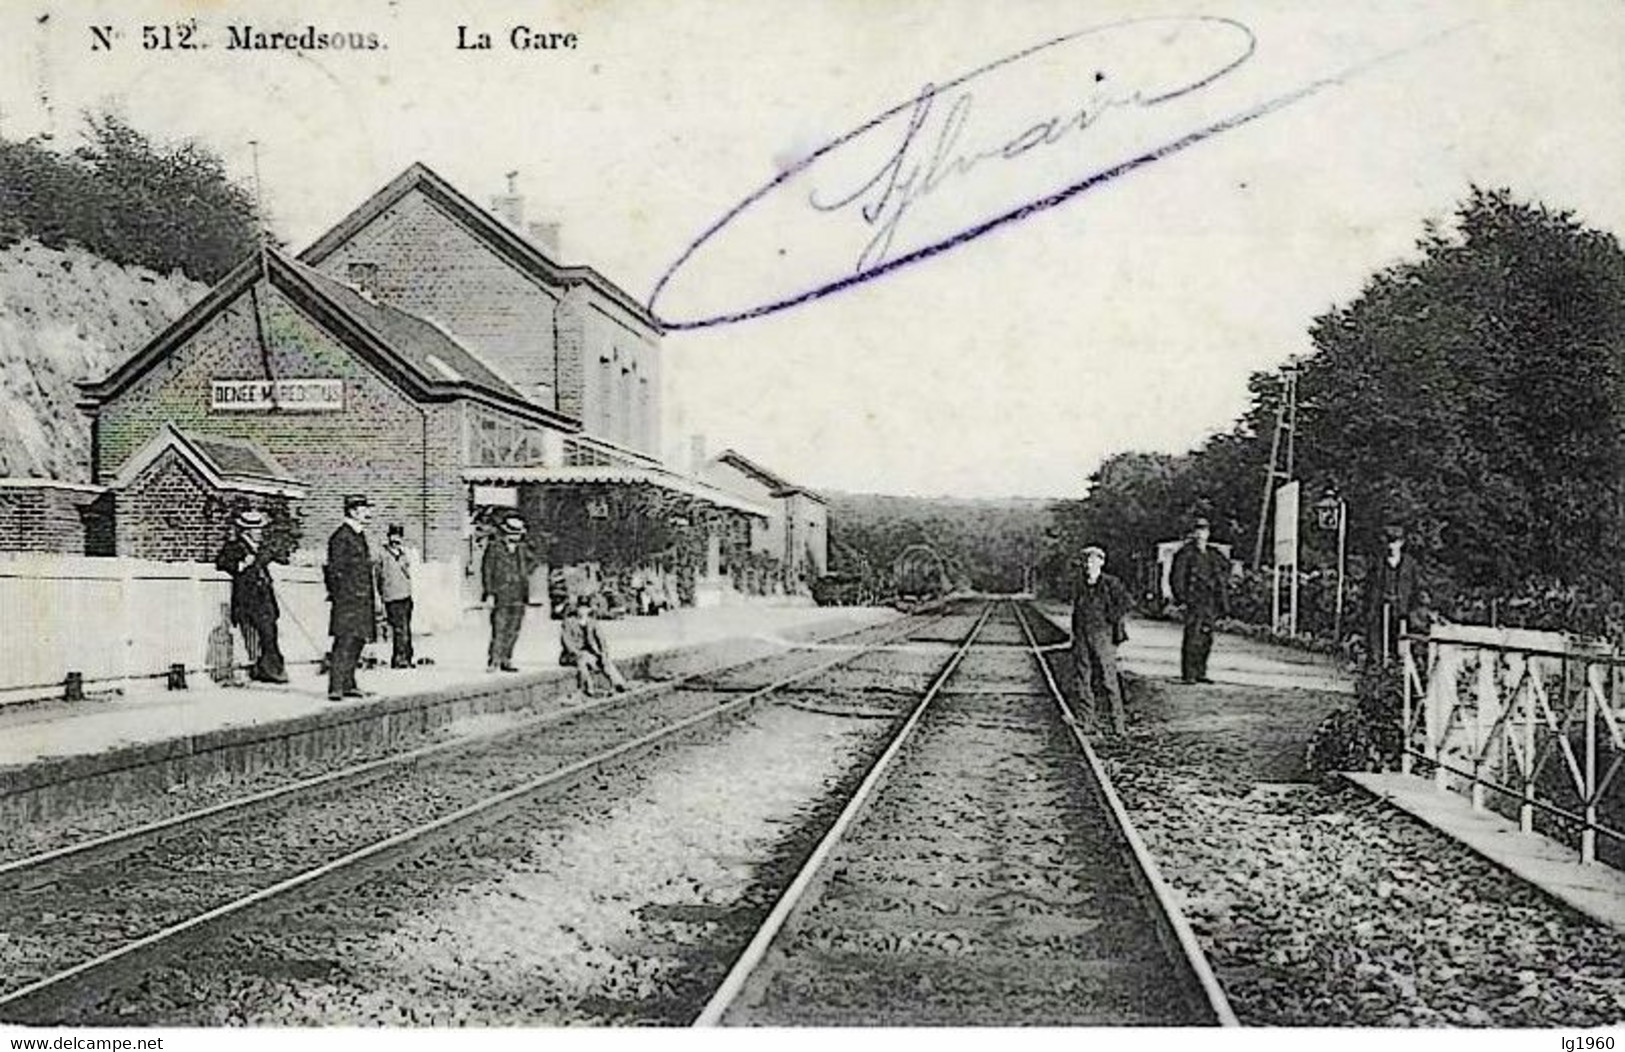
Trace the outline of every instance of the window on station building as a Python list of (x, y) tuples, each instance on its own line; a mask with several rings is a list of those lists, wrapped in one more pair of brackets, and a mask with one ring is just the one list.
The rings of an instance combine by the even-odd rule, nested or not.
[(619, 387), (617, 394), (619, 401), (619, 431), (617, 440), (629, 445), (636, 442), (632, 400), (637, 368), (635, 363), (629, 356), (622, 361), (619, 378)]
[(545, 441), (540, 430), (491, 413), (479, 412), (473, 418), (471, 461), (477, 467), (507, 467), (540, 464), (546, 460)]
[(614, 362), (610, 354), (600, 355), (595, 393), (597, 400), (597, 425), (601, 434), (610, 435), (612, 426), (612, 390)]
[(638, 387), (638, 403), (636, 436), (638, 445), (646, 451), (655, 445), (655, 433), (651, 416), (649, 376), (639, 376)]

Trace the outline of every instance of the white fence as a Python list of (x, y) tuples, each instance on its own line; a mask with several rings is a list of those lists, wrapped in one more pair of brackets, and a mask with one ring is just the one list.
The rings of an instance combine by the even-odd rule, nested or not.
[[(58, 695), (69, 672), (78, 672), (91, 689), (141, 678), (162, 677), (172, 665), (182, 664), (190, 671), (205, 670), (219, 661), (221, 630), (227, 631), (230, 579), (207, 564), (25, 553), (0, 555), (0, 702)], [(316, 660), (327, 651), (328, 606), (320, 566), (274, 566), (273, 573), (282, 614), (279, 626), (282, 650), (290, 662)], [(414, 629), (427, 634), (448, 629), (462, 616), (456, 568), (431, 562), (420, 566), (414, 580)], [(239, 663), (244, 653), (239, 635), (232, 646)]]
[[(1439, 626), (1426, 638), (1407, 639), (1403, 648), (1402, 771), (1410, 774), (1419, 761), (1430, 767), (1439, 787), (1467, 792), (1476, 808), (1484, 808), (1493, 797), (1516, 811), (1522, 830), (1535, 829), (1537, 812), (1556, 824), (1552, 832), (1574, 831), (1584, 862), (1598, 860), (1598, 833), (1625, 847), (1625, 780), (1615, 779), (1625, 767), (1625, 659), (1604, 649), (1582, 645), (1559, 634), (1472, 626)], [(1623, 856), (1616, 850), (1607, 853), (1617, 866)]]

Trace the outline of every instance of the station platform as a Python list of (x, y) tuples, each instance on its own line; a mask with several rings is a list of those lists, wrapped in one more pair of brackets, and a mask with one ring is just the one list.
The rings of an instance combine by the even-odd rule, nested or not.
[[(367, 653), (382, 657), (386, 667), (357, 670), (358, 685), (374, 697), (342, 702), (328, 701), (326, 679), (313, 664), (289, 665), (289, 685), (222, 685), (193, 673), (185, 690), (169, 690), (162, 681), (138, 681), (131, 690), (71, 702), (56, 700), (6, 706), (0, 713), (0, 806), (7, 796), (120, 771), (171, 764), (209, 752), (285, 743), (288, 738), (366, 722), (410, 722), (418, 710), (461, 698), (570, 692), (575, 672), (559, 667), (559, 623), (534, 608), (526, 619), (513, 657), (519, 673), (487, 672), (488, 621), (479, 611), (448, 632), (415, 637), (416, 655), (434, 663), (410, 669), (388, 669), (388, 643), (372, 643)], [(900, 616), (889, 609), (752, 605), (677, 610), (660, 615), (599, 623), (615, 660), (630, 674), (645, 670), (650, 657), (716, 647), (732, 661), (777, 651), (800, 639), (822, 638)], [(755, 644), (744, 648), (723, 645), (729, 640)]]
[[(1297, 689), (1351, 695), (1354, 689), (1352, 676), (1335, 657), (1227, 633), (1218, 633), (1207, 668), (1215, 686)], [(1178, 623), (1130, 618), (1127, 625), (1129, 637), (1118, 649), (1119, 659), (1125, 671), (1151, 678), (1176, 679), (1180, 676), (1180, 652), (1182, 628)], [(1070, 630), (1069, 612), (1061, 606), (1045, 605), (1044, 612), (1059, 628)]]
[(1344, 777), (1563, 903), (1625, 935), (1625, 873), (1597, 863), (1583, 864), (1579, 853), (1539, 833), (1524, 833), (1515, 821), (1491, 811), (1473, 808), (1468, 797), (1439, 788), (1430, 780), (1406, 774), (1351, 772)]

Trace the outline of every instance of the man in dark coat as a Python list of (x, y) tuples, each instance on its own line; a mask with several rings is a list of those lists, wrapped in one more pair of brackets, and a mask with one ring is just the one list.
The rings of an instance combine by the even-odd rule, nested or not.
[(1124, 622), (1131, 605), (1128, 591), (1117, 577), (1103, 572), (1107, 554), (1101, 547), (1092, 546), (1084, 550), (1084, 573), (1077, 587), (1071, 615), (1072, 648), (1077, 669), (1080, 700), (1097, 716), (1093, 679), (1098, 676), (1107, 695), (1113, 727), (1119, 735), (1125, 732), (1124, 710), (1117, 658), (1117, 646), (1128, 638)]
[(537, 563), (531, 548), (524, 543), (526, 524), (519, 515), (510, 515), (502, 523), (499, 535), (491, 539), (486, 546), (481, 566), (482, 600), (491, 600), (491, 638), (488, 653), (488, 670), (518, 671), (512, 660), (512, 653), (522, 625), (530, 595), (530, 576)]
[(333, 641), (329, 661), (329, 700), (369, 696), (357, 687), (355, 670), (365, 645), (376, 638), (378, 609), (374, 584), (373, 563), (365, 531), (371, 516), (371, 503), (365, 496), (351, 495), (344, 500), (344, 520), (331, 536), (328, 544), (325, 577), (331, 609), (329, 633)]
[(596, 695), (592, 674), (596, 671), (602, 672), (616, 693), (628, 691), (629, 686), (608, 653), (608, 646), (593, 616), (593, 603), (589, 596), (581, 596), (568, 610), (561, 628), (561, 665), (577, 669), (578, 683), (583, 693), (590, 697)]
[(1418, 585), (1415, 561), (1405, 549), (1405, 534), (1401, 528), (1392, 526), (1385, 529), (1385, 552), (1369, 576), (1368, 607), (1368, 634), (1373, 655), (1385, 663), (1397, 656), (1399, 639), (1416, 623), (1420, 592)]
[(1228, 591), (1229, 573), (1228, 560), (1217, 550), (1209, 546), (1210, 528), (1206, 518), (1198, 518), (1194, 524), (1191, 537), (1176, 554), (1172, 565), (1170, 582), (1175, 601), (1184, 607), (1184, 626), (1181, 650), (1181, 675), (1184, 683), (1212, 682), (1206, 673), (1217, 617), (1228, 615), (1229, 601)]
[(278, 630), (279, 608), (269, 567), (269, 557), (262, 541), (267, 516), (256, 510), (245, 510), (236, 517), (234, 535), (222, 546), (214, 565), (231, 576), (230, 621), (240, 629), (251, 662), (250, 679), (257, 682), (288, 683), (284, 659), (279, 647)]

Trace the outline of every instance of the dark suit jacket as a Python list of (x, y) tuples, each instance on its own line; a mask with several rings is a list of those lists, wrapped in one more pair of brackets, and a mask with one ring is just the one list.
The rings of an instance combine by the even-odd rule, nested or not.
[(1075, 641), (1082, 641), (1092, 630), (1110, 629), (1113, 644), (1124, 642), (1127, 637), (1124, 621), (1132, 605), (1127, 589), (1117, 577), (1103, 572), (1095, 585), (1091, 588), (1086, 582), (1086, 577), (1080, 576), (1076, 587), (1070, 627)]
[(215, 566), (232, 577), (231, 600), (231, 622), (236, 625), (255, 624), (276, 620), (279, 615), (279, 607), (275, 595), (266, 550), (263, 544), (253, 554), (253, 561), (246, 567), (241, 566), (252, 551), (240, 537), (232, 537), (221, 547)]
[(505, 540), (500, 537), (493, 537), (486, 546), (482, 560), (482, 599), (491, 598), (497, 606), (525, 605), (530, 599), (530, 575), (536, 564), (535, 554), (521, 541), (510, 551)]
[(1385, 552), (1378, 560), (1368, 579), (1367, 612), (1370, 636), (1374, 639), (1382, 633), (1384, 604), (1391, 603), (1389, 632), (1399, 632), (1400, 621), (1412, 626), (1416, 619), (1419, 592), (1415, 560), (1407, 553), (1403, 553), (1397, 568), (1389, 566)]
[(1170, 583), (1175, 601), (1186, 606), (1188, 614), (1195, 613), (1210, 615), (1228, 613), (1229, 603), (1228, 589), (1229, 579), (1228, 561), (1223, 554), (1211, 546), (1204, 550), (1199, 550), (1193, 542), (1187, 542), (1176, 554), (1171, 568)]
[(329, 600), (332, 605), (329, 632), (332, 637), (358, 637), (369, 641), (376, 638), (377, 608), (371, 555), (366, 538), (346, 524), (341, 524), (331, 536), (328, 544), (325, 574)]

